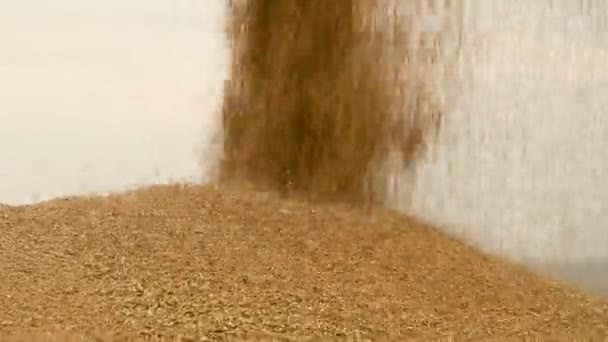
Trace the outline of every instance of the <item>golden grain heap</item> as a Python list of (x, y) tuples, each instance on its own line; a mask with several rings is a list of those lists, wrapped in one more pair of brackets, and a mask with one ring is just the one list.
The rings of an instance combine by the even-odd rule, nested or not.
[[(0, 341), (80, 342), (85, 341), (325, 341), (480, 340), (484, 341), (543, 340), (604, 340), (608, 332), (608, 303), (484, 254), (415, 219), (381, 207), (370, 207), (365, 211), (338, 203), (309, 203), (241, 189), (220, 189), (212, 185), (174, 185), (149, 187), (107, 196), (63, 198), (28, 206), (0, 206)], [(436, 102), (432, 60), (438, 56), (439, 40), (427, 49), (419, 49), (420, 41), (434, 41), (409, 29), (419, 19), (402, 14), (386, 15), (389, 9), (372, 0), (244, 0), (233, 5), (229, 34), (234, 44), (232, 72), (224, 104), (224, 157), (219, 170), (223, 181), (249, 182), (266, 189), (307, 194), (313, 200), (382, 201), (382, 186), (389, 172), (382, 163), (396, 149), (404, 162), (416, 161), (421, 148), (426, 146), (442, 112)], [(412, 4), (418, 1), (393, 0), (400, 4)], [(383, 20), (371, 20), (378, 12)]]
[(437, 56), (439, 42), (435, 36), (433, 45), (424, 50), (424, 60), (414, 49), (425, 36), (408, 30), (408, 22), (417, 20), (412, 16), (386, 15), (386, 25), (378, 24), (375, 13), (387, 13), (380, 1), (348, 0), (335, 1), (315, 0), (248, 0), (232, 4), (228, 33), (233, 46), (231, 77), (226, 87), (223, 114), (224, 156), (220, 166), (220, 180), (225, 181), (246, 181), (257, 186), (279, 191), (304, 193), (310, 198), (328, 200), (347, 200), (351, 202), (377, 202), (383, 199), (383, 189), (388, 173), (382, 164), (393, 150), (398, 150), (404, 163), (410, 164), (428, 141), (429, 132), (437, 128), (441, 112), (428, 81), (420, 70)]

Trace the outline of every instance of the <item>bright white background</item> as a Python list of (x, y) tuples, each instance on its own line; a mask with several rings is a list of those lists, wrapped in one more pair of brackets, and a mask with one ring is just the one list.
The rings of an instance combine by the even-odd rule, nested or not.
[(456, 96), (446, 116), (446, 125), (435, 160), (425, 165), (419, 170), (412, 210), (492, 251), (503, 253), (522, 259), (572, 261), (608, 260), (608, 119), (608, 3), (570, 0), (546, 1), (507, 0), (499, 1), (466, 0), (465, 5), (464, 38), (461, 63), (462, 77), (447, 91)]
[(74, 193), (111, 191), (146, 183), (199, 179), (200, 175), (194, 149), (198, 147), (211, 113), (217, 106), (226, 72), (225, 44), (222, 37), (224, 10), (221, 1), (171, 0), (59, 0), (55, 1), (21, 0), (1, 2), (0, 7), (0, 178), (0, 201), (15, 204), (31, 202)]
[[(54, 0), (19, 0), (0, 3), (0, 202), (12, 204), (30, 203), (58, 196), (92, 192), (112, 192), (143, 184), (202, 179), (198, 159), (201, 146), (208, 144), (227, 71), (226, 46), (222, 33), (225, 17), (223, 0)], [(464, 76), (451, 91), (457, 97), (449, 114), (436, 159), (421, 167), (412, 206), (400, 207), (438, 223), (488, 250), (519, 258), (563, 263), (608, 260), (608, 189), (607, 180), (608, 98), (608, 47), (606, 29), (608, 9), (603, 5), (583, 13), (585, 1), (466, 0)]]

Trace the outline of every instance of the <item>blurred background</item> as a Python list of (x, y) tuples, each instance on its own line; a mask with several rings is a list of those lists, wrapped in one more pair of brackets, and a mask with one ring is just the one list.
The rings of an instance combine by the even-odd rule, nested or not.
[[(601, 115), (608, 109), (608, 34), (608, 3), (589, 0), (461, 0), (459, 9), (442, 7), (443, 1), (424, 1), (427, 29), (447, 21), (459, 53), (452, 54), (460, 69), (456, 79), (441, 85), (449, 106), (439, 142), (416, 171), (413, 198), (393, 194), (392, 206), (428, 220), (486, 250), (548, 269), (594, 290), (608, 292), (608, 186), (604, 181), (608, 164), (608, 120)], [(0, 204), (28, 204), (66, 195), (115, 192), (142, 185), (181, 181), (204, 182), (205, 151), (212, 146), (217, 130), (223, 83), (228, 75), (228, 46), (223, 33), (227, 12), (225, 1), (177, 0), (109, 0), (103, 1), (57, 0), (52, 3), (30, 0), (0, 4)], [(408, 175), (400, 175), (402, 183), (409, 181)]]
[(93, 192), (108, 192), (145, 184), (187, 180), (200, 180), (200, 172), (194, 149), (201, 145), (206, 126), (221, 97), (223, 82), (227, 75), (226, 44), (223, 40), (223, 24), (225, 9), (224, 1), (166, 0), (126, 0), (92, 1), (60, 0), (54, 3), (32, 0), (0, 4), (0, 161), (0, 201), (13, 204), (29, 203), (65, 195)]

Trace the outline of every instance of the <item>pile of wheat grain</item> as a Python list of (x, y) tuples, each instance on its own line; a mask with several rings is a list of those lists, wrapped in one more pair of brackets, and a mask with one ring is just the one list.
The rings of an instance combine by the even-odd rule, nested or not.
[(3, 209), (0, 214), (0, 335), (69, 331), (72, 336), (81, 334), (90, 339), (99, 332), (135, 337), (174, 337), (178, 335), (222, 340), (256, 334), (289, 337), (322, 336), (398, 336), (425, 339), (453, 335), (484, 340), (510, 340), (517, 336), (587, 336), (608, 333), (608, 306), (603, 302), (536, 276), (526, 270), (489, 257), (413, 219), (391, 211), (374, 209), (366, 213), (346, 205), (311, 205), (293, 200), (281, 200), (253, 192), (233, 193), (200, 186), (160, 186), (107, 197), (56, 200), (34, 206)]

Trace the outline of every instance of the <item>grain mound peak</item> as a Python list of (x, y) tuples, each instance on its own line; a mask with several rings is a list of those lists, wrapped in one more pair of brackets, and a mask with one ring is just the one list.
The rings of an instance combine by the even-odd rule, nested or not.
[[(382, 202), (388, 173), (382, 164), (394, 148), (400, 152), (403, 163), (410, 166), (429, 141), (429, 133), (439, 128), (442, 111), (424, 70), (437, 55), (436, 44), (419, 54), (385, 42), (396, 30), (375, 30), (370, 17), (380, 2), (361, 0), (235, 0), (230, 32), (234, 45), (231, 81), (227, 82), (223, 107), (224, 154), (219, 169), (221, 184), (236, 183), (233, 189), (188, 185), (156, 186), (104, 197), (65, 198), (30, 206), (0, 207), (0, 341), (266, 340), (287, 341), (310, 336), (352, 341), (356, 337), (430, 340), (438, 337), (507, 341), (520, 337), (605, 337), (608, 333), (608, 304), (483, 254), (410, 217), (370, 205), (364, 212), (352, 204)], [(406, 30), (399, 39), (418, 46), (418, 37)], [(395, 76), (401, 60), (408, 60), (404, 75)], [(275, 193), (302, 196), (308, 201), (297, 201), (295, 196), (278, 199)], [(244, 190), (245, 182), (268, 192)]]
[(606, 334), (608, 325), (608, 307), (603, 303), (482, 254), (404, 215), (377, 208), (365, 214), (346, 205), (314, 205), (277, 199), (254, 192), (221, 192), (209, 186), (157, 186), (113, 196), (56, 200), (33, 206), (9, 208), (0, 217), (0, 334), (31, 334), (61, 331), (90, 340), (100, 331), (136, 338), (173, 338), (179, 335), (221, 340), (259, 336), (301, 337), (306, 336), (381, 336), (429, 338), (456, 334), (463, 337), (502, 340), (532, 334), (547, 336), (586, 336), (595, 331)]

